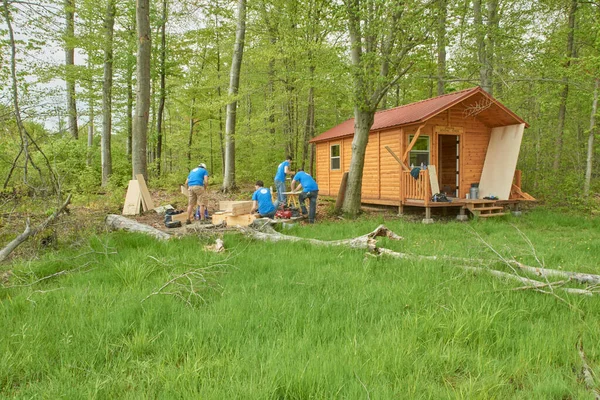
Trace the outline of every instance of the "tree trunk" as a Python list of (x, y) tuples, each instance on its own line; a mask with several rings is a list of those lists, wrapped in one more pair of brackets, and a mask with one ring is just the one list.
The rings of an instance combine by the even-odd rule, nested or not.
[(489, 93), (492, 91), (491, 84), (488, 79), (488, 62), (485, 42), (486, 30), (483, 24), (482, 12), (481, 8), (482, 4), (482, 0), (474, 0), (473, 3), (474, 20), (477, 51), (477, 56), (479, 64), (479, 69), (480, 85), (482, 89)]
[(109, 178), (112, 173), (111, 138), (112, 124), (112, 97), (113, 75), (113, 36), (114, 32), (115, 6), (114, 0), (108, 0), (107, 5), (105, 19), (105, 37), (103, 94), (103, 125), (101, 143), (102, 186), (107, 187)]
[(578, 0), (571, 0), (568, 19), (568, 27), (569, 29), (567, 39), (567, 60), (565, 64), (565, 74), (563, 78), (563, 90), (561, 91), (560, 100), (558, 120), (558, 130), (555, 145), (555, 154), (553, 168), (555, 172), (559, 170), (562, 154), (564, 130), (566, 115), (566, 111), (569, 89), (569, 80), (567, 74), (571, 64), (571, 59), (575, 57), (576, 50), (574, 44), (574, 38), (575, 24)]
[(127, 98), (127, 119), (126, 124), (127, 128), (126, 155), (128, 156), (128, 160), (131, 161), (132, 153), (132, 145), (133, 123), (133, 81), (132, 76), (134, 71), (133, 66), (128, 64), (126, 72)]
[[(95, 129), (94, 125), (95, 123), (94, 96), (93, 81), (91, 78), (89, 81), (89, 86), (88, 90), (89, 94), (88, 98), (89, 118), (88, 126), (87, 143), (87, 157), (86, 164), (89, 168), (92, 166), (93, 148), (94, 131)], [(91, 70), (91, 61), (88, 55), (88, 69)]]
[(448, 7), (447, 0), (438, 0), (437, 36), (437, 96), (445, 94), (446, 56), (446, 30)]
[(374, 121), (374, 117), (375, 111), (368, 111), (362, 110), (357, 106), (355, 106), (354, 115), (355, 115), (354, 136), (352, 144), (352, 153), (346, 191), (346, 196), (344, 200), (343, 211), (353, 216), (358, 215), (360, 211), (361, 201), (362, 180), (364, 165), (364, 159), (369, 137), (369, 133)]
[(194, 96), (192, 99), (192, 103), (190, 109), (190, 119), (188, 135), (188, 150), (187, 154), (188, 164), (188, 169), (191, 169), (192, 164), (191, 159), (191, 150), (193, 142), (193, 135), (195, 122), (194, 118), (195, 108), (195, 102), (196, 98)]
[(169, 240), (172, 236), (165, 232), (159, 230), (153, 227), (136, 221), (125, 217), (120, 215), (109, 214), (105, 219), (105, 224), (109, 227), (116, 230), (122, 230), (130, 232), (143, 233), (154, 237), (158, 240)]
[(238, 91), (245, 36), (246, 12), (246, 0), (238, 0), (238, 11), (236, 33), (236, 37), (230, 75), (230, 81), (228, 94), (231, 99), (227, 106), (227, 110), (225, 140), (225, 166), (223, 186), (223, 191), (230, 191), (234, 189), (235, 185), (235, 131), (236, 119), (237, 97)]
[(587, 197), (589, 195), (592, 171), (593, 169), (594, 143), (594, 137), (596, 130), (595, 120), (596, 114), (598, 110), (598, 93), (600, 85), (600, 78), (596, 78), (595, 83), (594, 94), (592, 108), (590, 119), (590, 124), (588, 140), (587, 151), (586, 170), (584, 186), (584, 197)]
[(65, 0), (64, 4), (65, 10), (65, 20), (66, 24), (65, 37), (65, 64), (66, 72), (65, 76), (67, 96), (68, 129), (72, 137), (77, 140), (78, 138), (77, 112), (75, 90), (74, 65), (74, 47), (73, 43), (74, 39), (74, 20), (75, 0)]
[[(314, 87), (311, 85), (309, 88), (307, 110), (307, 116), (304, 134), (303, 143), (303, 148), (302, 169), (306, 170), (306, 163), (309, 157), (309, 140), (314, 137), (315, 129), (315, 121), (314, 98)], [(311, 66), (311, 70), (314, 71), (314, 66)]]
[[(217, 72), (217, 79), (218, 83), (217, 90), (217, 95), (220, 100), (221, 97), (221, 65), (220, 44), (220, 40), (218, 28), (219, 26), (218, 14), (215, 14), (215, 40), (216, 44)], [(221, 154), (221, 163), (223, 178), (225, 173), (225, 152), (223, 132), (223, 125), (222, 108), (223, 107), (219, 106), (218, 114), (219, 124), (219, 142)]]
[(150, 0), (137, 0), (136, 14), (137, 24), (138, 47), (137, 56), (137, 84), (136, 107), (132, 138), (132, 168), (133, 176), (141, 173), (147, 181), (147, 138), (150, 103), (150, 72), (151, 50), (151, 36), (149, 16)]
[(486, 35), (487, 41), (485, 49), (486, 53), (486, 69), (487, 83), (489, 87), (488, 94), (493, 95), (495, 68), (495, 41), (496, 34), (499, 28), (498, 25), (498, 0), (487, 0), (487, 8), (488, 16), (486, 27)]
[[(126, 154), (131, 163), (132, 151), (133, 117), (133, 78), (135, 63), (135, 59), (132, 60), (128, 51), (128, 57), (126, 67), (126, 72), (127, 100), (127, 119), (126, 123), (127, 131)], [(136, 33), (136, 19), (134, 14), (131, 21), (131, 26), (127, 28), (128, 34), (128, 38), (130, 39), (130, 43), (135, 43)]]
[(166, 68), (165, 64), (166, 56), (166, 31), (167, 9), (167, 1), (163, 0), (162, 9), (161, 34), (160, 65), (159, 69), (160, 79), (159, 100), (159, 104), (157, 118), (157, 135), (156, 158), (157, 175), (160, 176), (161, 172), (161, 163), (163, 140), (163, 135), (162, 131), (164, 107), (165, 107), (166, 89), (165, 81), (166, 77)]

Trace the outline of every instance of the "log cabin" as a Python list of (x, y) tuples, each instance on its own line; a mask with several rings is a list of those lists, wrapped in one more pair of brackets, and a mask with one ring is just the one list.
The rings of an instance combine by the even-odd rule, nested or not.
[[(516, 168), (523, 131), (529, 124), (478, 86), (386, 110), (377, 112), (370, 132), (365, 158), (362, 185), (362, 202), (366, 204), (392, 205), (398, 206), (401, 214), (405, 206), (425, 207), (426, 222), (431, 222), (431, 207), (460, 207), (459, 219), (464, 219), (466, 210), (480, 217), (503, 215), (504, 207), (517, 205), (522, 201), (533, 201), (532, 197), (521, 190), (521, 174)], [(352, 118), (326, 131), (311, 140), (316, 148), (316, 177), (321, 195), (337, 197), (343, 174), (349, 170), (354, 132), (354, 119)], [(431, 201), (435, 193), (445, 193), (451, 202)], [(477, 187), (476, 194), (470, 187)]]

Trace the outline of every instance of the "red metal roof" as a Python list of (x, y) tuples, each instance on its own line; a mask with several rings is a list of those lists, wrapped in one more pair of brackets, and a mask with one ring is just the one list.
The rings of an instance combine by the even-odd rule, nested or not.
[[(375, 114), (374, 123), (370, 131), (376, 131), (388, 128), (413, 124), (424, 121), (457, 104), (478, 93), (488, 98), (496, 105), (519, 123), (527, 123), (479, 87), (474, 87), (409, 104), (386, 110), (379, 111)], [(312, 143), (324, 141), (346, 136), (350, 136), (354, 134), (354, 117), (326, 131), (320, 135), (310, 140)]]

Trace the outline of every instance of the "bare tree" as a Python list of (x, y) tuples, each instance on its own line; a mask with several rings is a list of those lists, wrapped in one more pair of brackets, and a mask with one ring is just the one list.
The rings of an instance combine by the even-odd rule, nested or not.
[(150, 6), (150, 0), (137, 0), (136, 13), (138, 42), (137, 61), (137, 89), (135, 118), (133, 123), (132, 142), (132, 168), (133, 176), (141, 173), (147, 181), (147, 138), (150, 102), (150, 72), (151, 50), (151, 35), (149, 14)]
[(74, 22), (75, 0), (65, 0), (64, 4), (65, 12), (66, 29), (65, 32), (65, 66), (66, 72), (65, 76), (67, 96), (67, 100), (68, 128), (71, 135), (74, 139), (78, 139), (78, 132), (77, 113), (75, 89), (74, 66), (74, 47), (73, 43), (74, 39)]
[(245, 36), (246, 24), (246, 0), (238, 0), (238, 7), (236, 35), (230, 75), (230, 81), (228, 94), (230, 101), (227, 106), (227, 110), (225, 136), (225, 165), (223, 187), (223, 191), (229, 191), (235, 188), (235, 134), (236, 120), (237, 98), (242, 60)]

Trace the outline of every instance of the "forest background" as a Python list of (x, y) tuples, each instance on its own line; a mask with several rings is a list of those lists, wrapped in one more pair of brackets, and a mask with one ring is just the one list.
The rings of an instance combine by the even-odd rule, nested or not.
[[(151, 42), (150, 93), (146, 155), (148, 163), (147, 176), (151, 186), (176, 189), (193, 166), (205, 161), (215, 183), (222, 184), (225, 169), (227, 105), (237, 101), (234, 182), (272, 181), (277, 164), (288, 154), (294, 157), (295, 167), (313, 171), (314, 149), (307, 143), (312, 137), (353, 116), (356, 100), (346, 7), (354, 1), (300, 0), (258, 0), (247, 2), (243, 55), (238, 93), (228, 94), (240, 5), (247, 1), (153, 0), (149, 2)], [(523, 170), (523, 189), (551, 205), (598, 209), (600, 186), (598, 162), (600, 157), (595, 141), (598, 88), (600, 80), (600, 2), (572, 0), (435, 0), (410, 2), (418, 5), (418, 12), (400, 14), (399, 33), (412, 43), (376, 109), (390, 108), (461, 89), (479, 85), (528, 122), (517, 168)], [(111, 192), (121, 201), (132, 172), (132, 140), (136, 102), (136, 55), (138, 48), (135, 1), (94, 0), (3, 0), (0, 57), (0, 183), (6, 195), (44, 196), (56, 189), (83, 194)], [(370, 15), (386, 16), (385, 1), (362, 1)], [(18, 99), (23, 129), (15, 114), (14, 98)]]

